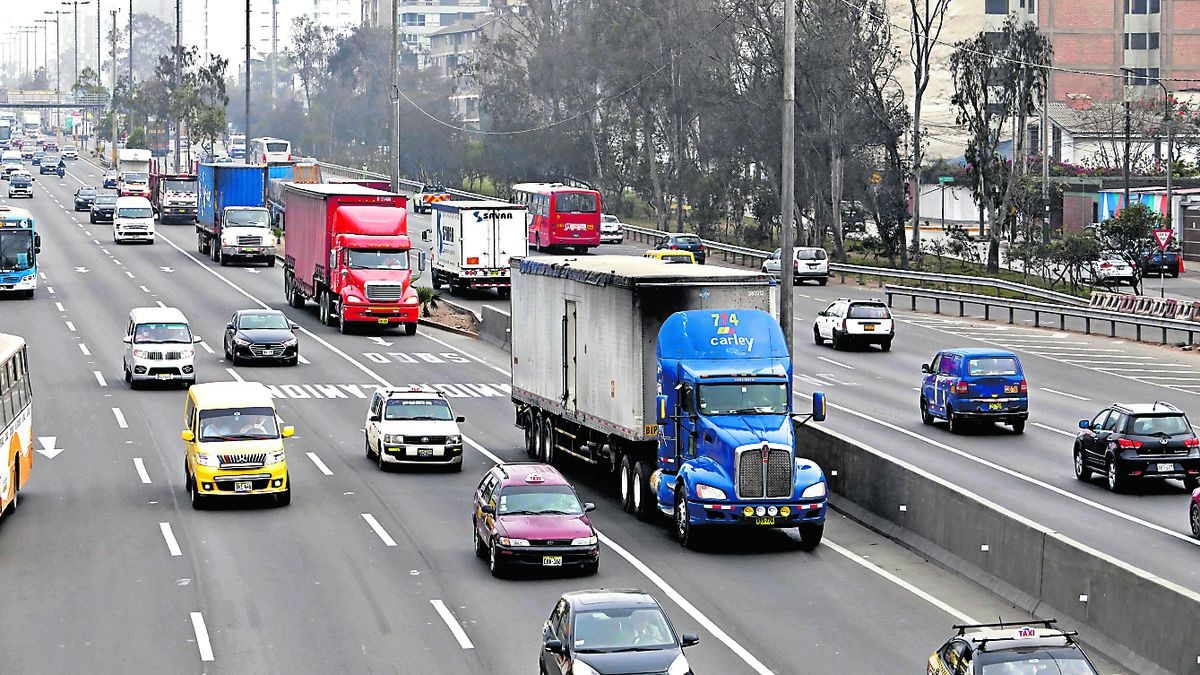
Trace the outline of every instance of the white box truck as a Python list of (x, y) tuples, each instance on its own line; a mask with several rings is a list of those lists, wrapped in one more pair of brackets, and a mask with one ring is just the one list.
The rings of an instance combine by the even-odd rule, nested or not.
[(151, 195), (149, 170), (150, 172), (151, 150), (122, 148), (118, 152), (118, 162), (117, 167), (119, 196), (140, 196), (149, 199)]
[(448, 284), (452, 296), (467, 288), (495, 288), (501, 297), (508, 297), (510, 290), (510, 260), (515, 257), (524, 257), (529, 253), (524, 205), (495, 201), (445, 201), (432, 204), (432, 229), (422, 233), (422, 241), (432, 242), (432, 284), (435, 289)]

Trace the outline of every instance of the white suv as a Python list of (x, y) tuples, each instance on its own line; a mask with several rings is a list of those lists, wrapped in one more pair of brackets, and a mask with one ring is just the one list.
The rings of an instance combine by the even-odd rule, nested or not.
[(382, 471), (390, 464), (443, 466), (461, 472), (462, 466), (463, 440), (458, 424), (466, 420), (462, 417), (455, 417), (442, 392), (419, 386), (383, 389), (378, 390), (372, 398), (365, 427), (365, 445), (366, 455), (377, 462)]
[(600, 239), (601, 243), (623, 243), (624, 237), (624, 229), (623, 224), (616, 215), (602, 214), (600, 226)]
[(826, 339), (830, 340), (835, 350), (851, 343), (866, 344), (878, 344), (883, 351), (889, 351), (895, 334), (893, 318), (887, 305), (879, 300), (853, 300), (842, 297), (817, 314), (813, 327), (814, 342), (818, 345), (824, 344)]
[[(807, 279), (816, 280), (821, 287), (827, 284), (829, 275), (828, 256), (824, 249), (815, 247), (794, 247), (794, 283), (798, 284)], [(781, 270), (781, 248), (777, 248), (763, 263), (761, 269), (762, 273), (779, 277)]]

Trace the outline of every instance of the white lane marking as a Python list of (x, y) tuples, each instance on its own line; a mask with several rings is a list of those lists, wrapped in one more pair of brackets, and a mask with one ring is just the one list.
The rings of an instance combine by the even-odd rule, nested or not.
[(468, 637), (462, 627), (450, 611), (440, 599), (429, 600), (439, 615), (450, 630), (462, 649), (473, 649), (473, 645)]
[(110, 251), (106, 248), (103, 248), (102, 246), (102, 252), (107, 255), (111, 255)]
[(385, 546), (392, 547), (396, 546), (396, 542), (386, 531), (373, 515), (366, 513), (361, 513), (360, 515), (383, 542)]
[(92, 355), (86, 345), (82, 343), (79, 343), (78, 346), (83, 354), (83, 355), (88, 356)]
[(831, 364), (847, 369), (852, 370), (856, 370), (853, 366), (830, 359), (823, 356), (817, 356), (817, 358)]
[(44, 272), (39, 272), (39, 276), (41, 279), (41, 280), (45, 281), (47, 278)]
[(315, 452), (307, 452), (306, 454), (322, 474), (326, 476), (330, 476), (334, 474), (317, 455)]
[(113, 262), (117, 265), (122, 266), (122, 264), (119, 260), (115, 259), (113, 259)]
[(481, 364), (489, 367), (503, 374), (512, 376), (510, 372), (502, 368), (492, 364), (481, 358), (466, 352), (457, 347), (426, 333), (421, 333), (422, 337), (431, 340), (448, 348), (461, 353), (471, 359)]
[(136, 470), (142, 483), (145, 484), (151, 484), (152, 482), (144, 463), (143, 459), (139, 457), (134, 457), (133, 461)]
[(140, 285), (139, 287), (142, 291), (146, 293), (150, 293), (150, 290), (145, 286), (144, 285)]
[(111, 409), (114, 416), (119, 427), (123, 429), (127, 429), (128, 425), (126, 419), (123, 414), (120, 408), (115, 407)]
[(1052, 389), (1042, 387), (1041, 390), (1050, 393), (1078, 400), (1085, 401), (1090, 401), (1091, 399), (1073, 394)]
[(191, 612), (190, 616), (196, 637), (197, 644), (202, 661), (206, 662), (210, 662), (214, 661), (214, 655), (205, 623), (201, 612)]
[(1059, 429), (1035, 422), (1031, 422), (1030, 425), (1058, 434), (1074, 438), (1076, 434), (1068, 431)]
[(160, 300), (161, 301), (156, 301), (159, 307), (166, 308), (167, 306)]
[(128, 278), (133, 279), (135, 278), (134, 274), (128, 271), (125, 271), (125, 275), (126, 274)]
[(50, 295), (54, 295), (56, 293), (55, 292), (52, 286), (47, 286), (47, 291)]
[(62, 303), (61, 302), (57, 302), (55, 303), (57, 311), (61, 312), (65, 312), (66, 311)]
[(1091, 500), (1028, 475), (945, 444), (899, 426), (840, 405), (830, 402), (829, 407), (875, 423), (919, 441), (963, 458), (1066, 498), (1070, 500), (1129, 522), (1200, 547), (1200, 540), (1194, 539), (1190, 536), (1130, 515), (1122, 511)]
[(211, 354), (215, 353), (213, 349), (209, 346), (208, 346), (206, 342), (201, 341), (199, 344), (207, 353)]
[[(1106, 363), (1103, 367), (1098, 366), (1093, 369), (1102, 372), (1113, 370), (1118, 370), (1122, 372), (1147, 373), (1165, 373), (1183, 375), (1200, 374), (1200, 371), (1180, 370), (1184, 368), (1189, 368), (1194, 366), (1182, 364), (1153, 364), (1157, 366), (1168, 367), (1166, 368), (1123, 368), (1111, 367)], [(1137, 364), (1140, 365), (1150, 365), (1148, 364)]]
[(107, 383), (101, 371), (92, 371), (100, 387), (107, 387)]
[(302, 355), (297, 355), (297, 359), (301, 364), (310, 365), (311, 363), (309, 360)]
[[(760, 661), (647, 566), (607, 536), (597, 532), (609, 548), (627, 560), (649, 580), (670, 596), (678, 605), (696, 621), (702, 625), (716, 638), (758, 673), (767, 675), (772, 672)], [(387, 380), (370, 368), (320, 336), (305, 328), (300, 328), (302, 333), (343, 359), (382, 386), (392, 386)], [(205, 264), (164, 236), (164, 241), (197, 265), (263, 309), (270, 309), (269, 305)], [(463, 440), (494, 463), (503, 462), (499, 457), (464, 434)], [(511, 373), (488, 363), (482, 359), (430, 336), (424, 336), (457, 351), (506, 375)], [(362, 514), (366, 520), (371, 514)], [(375, 518), (371, 517), (368, 523)]]
[(159, 526), (171, 556), (176, 557), (182, 556), (182, 552), (174, 535), (171, 526), (169, 522), (160, 522)]
[(238, 382), (246, 382), (233, 368), (227, 368), (225, 369), (234, 380)]
[(73, 322), (69, 321), (66, 321), (65, 323), (67, 327), (70, 332), (77, 332)]
[(932, 605), (940, 609), (964, 624), (977, 624), (977, 621), (959, 610), (890, 572), (878, 566), (861, 556), (830, 540), (826, 537), (822, 540), (823, 545), (853, 562), (881, 577), (906, 590)]

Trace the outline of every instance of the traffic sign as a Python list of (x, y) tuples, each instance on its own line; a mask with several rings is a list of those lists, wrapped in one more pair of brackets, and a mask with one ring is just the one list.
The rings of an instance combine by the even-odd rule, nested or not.
[(938, 183), (943, 185), (953, 183), (955, 178), (952, 176), (940, 176), (938, 179)]
[(1160, 247), (1161, 250), (1165, 251), (1173, 235), (1173, 229), (1154, 229), (1153, 234)]

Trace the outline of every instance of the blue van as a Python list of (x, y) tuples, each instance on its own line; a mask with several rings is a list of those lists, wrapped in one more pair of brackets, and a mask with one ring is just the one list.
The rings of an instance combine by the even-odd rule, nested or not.
[(1028, 387), (1018, 356), (1012, 352), (994, 349), (951, 349), (940, 351), (929, 364), (922, 364), (923, 380), (920, 395), (922, 422), (931, 425), (937, 417), (947, 420), (950, 432), (956, 432), (967, 422), (976, 421), (997, 422), (1010, 425), (1015, 433), (1023, 433), (1028, 416)]

